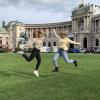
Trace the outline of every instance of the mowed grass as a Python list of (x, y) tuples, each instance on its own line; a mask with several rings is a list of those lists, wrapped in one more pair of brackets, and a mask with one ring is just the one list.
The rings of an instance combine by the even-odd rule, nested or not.
[(19, 55), (11, 53), (0, 53), (0, 100), (100, 100), (100, 55), (94, 54), (69, 54), (69, 58), (73, 58), (78, 60), (79, 61), (79, 65), (76, 69), (73, 64), (68, 64), (64, 62), (63, 58), (61, 58), (58, 60), (60, 68), (59, 72), (57, 73), (53, 73), (52, 70), (53, 67), (52, 62), (53, 53), (42, 53), (42, 61), (41, 66), (39, 71), (40, 73), (40, 77), (35, 77), (32, 73), (32, 72), (35, 67), (36, 61), (35, 59), (29, 63), (25, 61), (26, 60)]

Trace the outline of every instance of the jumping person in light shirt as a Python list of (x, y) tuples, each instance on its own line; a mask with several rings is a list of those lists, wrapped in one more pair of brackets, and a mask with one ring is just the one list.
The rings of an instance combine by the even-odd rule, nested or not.
[(33, 45), (33, 48), (31, 52), (30, 56), (28, 56), (23, 52), (19, 53), (21, 52), (18, 53), (22, 54), (23, 57), (29, 62), (34, 58), (36, 58), (37, 62), (35, 69), (35, 71), (33, 71), (33, 74), (38, 77), (39, 77), (39, 69), (41, 62), (40, 48), (43, 46), (43, 42), (46, 37), (48, 37), (48, 30), (45, 31), (47, 32), (41, 31), (37, 31), (33, 32), (33, 39), (32, 44), (30, 41), (29, 47), (32, 47)]
[(57, 61), (60, 56), (62, 56), (64, 58), (65, 62), (75, 64), (73, 65), (77, 66), (77, 60), (69, 59), (68, 57), (68, 53), (66, 51), (68, 50), (68, 46), (71, 42), (71, 44), (75, 44), (79, 45), (81, 43), (74, 41), (70, 40), (67, 36), (67, 32), (60, 32), (60, 33), (58, 36), (55, 29), (53, 29), (53, 31), (56, 37), (57, 37), (58, 43), (58, 50), (55, 54), (53, 58), (53, 63), (55, 67), (56, 68), (52, 71), (54, 72), (58, 72), (59, 71), (59, 67)]

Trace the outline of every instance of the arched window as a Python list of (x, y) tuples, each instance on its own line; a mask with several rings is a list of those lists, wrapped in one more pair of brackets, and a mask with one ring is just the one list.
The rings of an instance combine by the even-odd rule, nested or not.
[(54, 46), (56, 46), (56, 42), (54, 40), (53, 45)]
[[(69, 48), (74, 48), (74, 45), (73, 44), (69, 44)], [(69, 38), (73, 41), (74, 41), (74, 38), (73, 37)]]
[(87, 39), (88, 38), (84, 37), (83, 42), (83, 48), (87, 48)]
[(96, 46), (99, 46), (99, 39), (96, 39)]
[(0, 48), (2, 48), (2, 37), (0, 37)]
[(43, 45), (44, 46), (46, 46), (46, 42), (44, 40)]
[(48, 45), (49, 48), (51, 46), (51, 42), (49, 40)]
[(78, 22), (78, 26), (80, 31), (83, 31), (84, 29), (84, 19), (82, 17)]

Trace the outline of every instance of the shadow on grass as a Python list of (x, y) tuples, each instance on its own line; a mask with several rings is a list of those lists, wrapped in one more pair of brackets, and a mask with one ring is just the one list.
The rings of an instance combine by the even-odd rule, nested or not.
[(0, 76), (5, 77), (10, 77), (11, 75), (12, 74), (5, 71), (0, 71)]
[(11, 71), (0, 71), (0, 76), (5, 77), (9, 77), (16, 76), (25, 78), (32, 79), (33, 77), (32, 73), (25, 72), (19, 71), (13, 71), (9, 70)]

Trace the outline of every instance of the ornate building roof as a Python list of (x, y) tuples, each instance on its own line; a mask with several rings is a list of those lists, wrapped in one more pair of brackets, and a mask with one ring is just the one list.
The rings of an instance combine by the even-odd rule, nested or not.
[(7, 34), (9, 32), (4, 28), (0, 27), (0, 33)]

